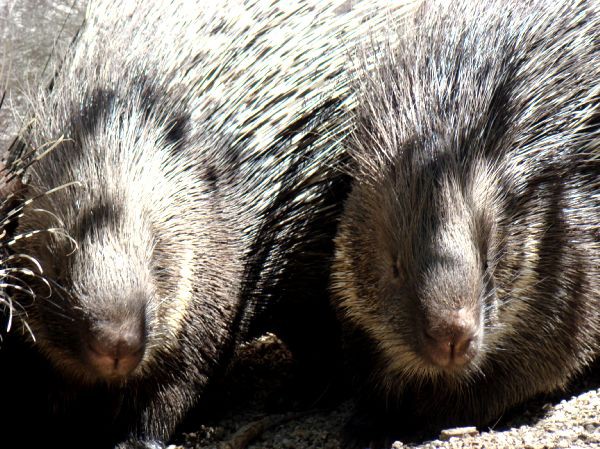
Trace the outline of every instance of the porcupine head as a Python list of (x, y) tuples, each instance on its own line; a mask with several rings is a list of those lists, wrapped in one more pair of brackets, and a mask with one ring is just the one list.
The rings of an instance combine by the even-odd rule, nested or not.
[[(235, 308), (227, 299), (236, 296), (219, 279), (233, 272), (229, 270), (227, 249), (217, 213), (210, 219), (209, 189), (195, 175), (196, 162), (177, 149), (189, 131), (185, 116), (173, 119), (173, 114), (156, 108), (170, 108), (167, 99), (148, 105), (150, 94), (142, 95), (143, 86), (134, 84), (127, 95), (108, 89), (96, 89), (82, 95), (57, 93), (42, 101), (41, 112), (29, 135), (28, 145), (37, 149), (38, 160), (25, 173), (26, 195), (33, 199), (20, 220), (18, 235), (40, 230), (15, 247), (33, 257), (42, 268), (45, 281), (36, 287), (36, 296), (28, 308), (28, 317), (37, 345), (61, 372), (83, 383), (123, 383), (152, 371), (156, 359), (178, 347), (180, 331), (189, 318), (192, 303), (199, 300), (202, 313), (196, 313), (198, 335), (207, 342), (197, 353), (210, 364), (217, 356), (215, 348), (226, 334), (225, 326)], [(216, 253), (223, 255), (219, 263)]]
[[(460, 163), (459, 142), (443, 128), (423, 129), (429, 125), (410, 127), (410, 120), (397, 120), (399, 99), (366, 98), (365, 105), (375, 104), (381, 109), (376, 116), (367, 107), (359, 109), (357, 130), (349, 143), (356, 167), (353, 189), (346, 203), (337, 238), (332, 283), (335, 304), (343, 322), (369, 339), (376, 354), (370, 382), (383, 397), (395, 397), (409, 384), (440, 384), (446, 390), (456, 390), (475, 375), (484, 357), (487, 333), (496, 327), (496, 299), (491, 274), (494, 264), (497, 193), (490, 166), (474, 157), (469, 163)], [(389, 90), (398, 96), (404, 93)]]

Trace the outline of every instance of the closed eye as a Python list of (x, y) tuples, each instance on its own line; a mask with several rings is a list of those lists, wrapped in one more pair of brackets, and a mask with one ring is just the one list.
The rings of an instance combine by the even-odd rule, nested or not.
[(398, 266), (396, 259), (392, 265), (392, 272), (394, 279), (399, 279), (400, 275), (400, 273), (398, 267)]

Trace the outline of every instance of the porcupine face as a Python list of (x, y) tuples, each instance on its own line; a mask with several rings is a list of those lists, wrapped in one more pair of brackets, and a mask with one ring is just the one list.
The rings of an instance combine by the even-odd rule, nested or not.
[[(446, 379), (451, 383), (469, 378), (478, 371), (484, 359), (488, 331), (495, 329), (497, 304), (493, 276), (497, 250), (496, 227), (499, 205), (493, 156), (497, 143), (489, 138), (494, 117), (488, 111), (489, 92), (468, 77), (464, 80), (457, 74), (469, 63), (469, 53), (454, 66), (437, 66), (436, 61), (414, 52), (423, 52), (418, 41), (402, 44), (398, 50), (387, 49), (391, 58), (363, 78), (356, 116), (356, 130), (349, 144), (354, 161), (354, 183), (339, 228), (333, 279), (334, 302), (343, 321), (365, 333), (375, 342), (386, 375), (396, 378)], [(483, 68), (475, 66), (472, 71), (485, 70), (488, 77), (495, 74), (486, 67), (487, 61), (477, 61)], [(467, 100), (472, 91), (479, 91), (476, 101)], [(456, 88), (457, 80), (467, 84)]]
[(375, 179), (356, 184), (347, 202), (336, 243), (337, 249), (333, 285), (342, 319), (372, 336), (387, 363), (396, 374), (433, 378), (440, 376), (467, 376), (475, 372), (484, 352), (485, 328), (492, 326), (496, 304), (491, 267), (490, 241), (494, 224), (488, 210), (482, 207), (482, 200), (475, 184), (478, 172), (463, 177), (456, 165), (450, 162), (428, 160), (414, 147), (400, 151), (392, 168), (379, 170)]
[[(37, 296), (30, 306), (31, 325), (38, 344), (60, 370), (84, 382), (122, 382), (142, 375), (162, 352), (177, 349), (177, 338), (195, 289), (210, 305), (215, 281), (210, 279), (194, 289), (196, 262), (210, 264), (212, 248), (210, 213), (204, 201), (208, 194), (178, 147), (184, 143), (188, 131), (184, 115), (149, 113), (148, 96), (130, 94), (124, 102), (111, 90), (96, 90), (79, 105), (62, 106), (63, 99), (55, 95), (43, 106), (54, 111), (41, 128), (31, 131), (34, 142), (58, 142), (55, 148), (33, 165), (27, 175), (28, 196), (36, 197), (20, 221), (18, 233), (27, 233), (36, 229), (50, 229), (23, 242), (24, 246), (43, 268), (47, 285), (38, 285)], [(198, 332), (217, 336), (219, 320), (206, 311), (206, 328), (199, 327)], [(61, 134), (69, 137), (59, 142)]]

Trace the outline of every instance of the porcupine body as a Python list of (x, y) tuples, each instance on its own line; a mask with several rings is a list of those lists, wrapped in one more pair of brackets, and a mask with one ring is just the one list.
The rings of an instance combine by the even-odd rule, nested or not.
[(361, 76), (354, 137), (351, 142), (355, 179), (340, 222), (332, 276), (333, 302), (343, 326), (347, 357), (357, 382), (359, 412), (349, 428), (350, 441), (379, 443), (420, 430), (459, 425), (485, 425), (496, 419), (511, 407), (539, 394), (558, 391), (593, 362), (600, 352), (600, 158), (599, 144), (600, 10), (596, 1), (562, 1), (426, 2), (400, 31), (397, 49), (381, 47), (379, 68)]
[(335, 167), (342, 150), (337, 143), (347, 124), (341, 112), (350, 104), (343, 63), (354, 42), (384, 22), (388, 9), (370, 1), (350, 7), (343, 2), (227, 2), (214, 6), (198, 2), (118, 2), (102, 0), (90, 2), (85, 23), (49, 85), (32, 98), (31, 125), (14, 150), (15, 170), (25, 167), (22, 194), (30, 203), (19, 220), (17, 234), (53, 227), (63, 232), (40, 233), (15, 246), (15, 251), (26, 251), (42, 268), (45, 281), (36, 287), (41, 293), (24, 306), (36, 342), (25, 336), (15, 343), (31, 362), (9, 370), (12, 382), (28, 380), (31, 403), (14, 416), (14, 429), (29, 410), (46, 430), (32, 437), (32, 445), (54, 438), (62, 444), (107, 447), (160, 447), (202, 395), (214, 374), (225, 365), (234, 345), (262, 326), (253, 322), (272, 298), (311, 298), (326, 287), (327, 256), (344, 185)]

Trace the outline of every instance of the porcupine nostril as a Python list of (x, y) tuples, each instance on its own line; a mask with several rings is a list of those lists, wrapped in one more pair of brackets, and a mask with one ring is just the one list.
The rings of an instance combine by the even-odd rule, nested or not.
[(460, 310), (448, 313), (445, 317), (430, 321), (429, 325), (424, 328), (423, 335), (423, 345), (424, 353), (431, 362), (439, 367), (446, 368), (462, 366), (469, 362), (477, 353), (474, 342), (478, 331), (477, 319), (465, 309)]
[(94, 327), (87, 337), (87, 351), (88, 361), (97, 372), (104, 377), (120, 377), (128, 375), (138, 366), (142, 359), (144, 352), (146, 341), (143, 321), (131, 317), (120, 322), (104, 322)]

